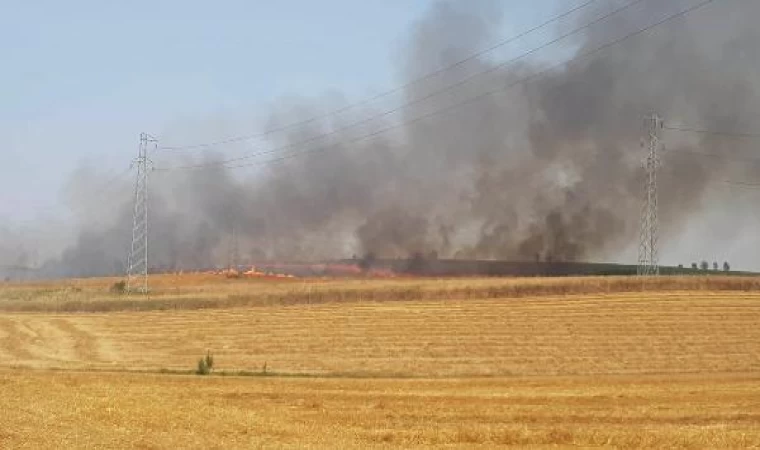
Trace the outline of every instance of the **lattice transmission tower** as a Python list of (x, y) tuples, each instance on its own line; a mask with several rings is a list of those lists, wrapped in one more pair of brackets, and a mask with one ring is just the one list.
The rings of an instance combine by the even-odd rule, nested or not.
[(657, 114), (653, 114), (647, 121), (648, 133), (648, 154), (645, 161), (645, 193), (641, 216), (639, 253), (637, 273), (641, 276), (654, 276), (659, 275), (658, 232), (658, 205), (657, 172), (660, 165), (659, 150), (661, 144), (659, 136), (663, 125), (662, 119)]
[(128, 261), (127, 284), (127, 292), (148, 293), (148, 198), (148, 189), (149, 173), (152, 169), (152, 163), (148, 154), (150, 144), (158, 141), (146, 133), (141, 133), (138, 157), (134, 160), (133, 165), (137, 165), (137, 174), (134, 197), (132, 239)]

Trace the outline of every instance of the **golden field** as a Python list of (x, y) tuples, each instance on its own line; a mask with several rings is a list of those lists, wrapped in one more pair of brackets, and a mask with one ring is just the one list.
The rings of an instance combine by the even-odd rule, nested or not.
[[(760, 445), (760, 280), (734, 277), (513, 279), (269, 280), (231, 280), (211, 275), (155, 276), (151, 295), (135, 297), (108, 293), (114, 280), (70, 280), (65, 283), (0, 284), (0, 406), (6, 413), (0, 420), (0, 448), (31, 447), (242, 448), (278, 446), (336, 448), (497, 445), (727, 448)], [(215, 377), (184, 376), (208, 350), (215, 356)], [(229, 376), (237, 374), (259, 375), (266, 364), (267, 376)]]
[(109, 289), (119, 278), (77, 279), (39, 283), (0, 283), (0, 312), (97, 312), (210, 309), (330, 303), (425, 300), (448, 300), (495, 299), (598, 294), (680, 292), (760, 292), (760, 277), (718, 276), (690, 276), (647, 278), (627, 277), (534, 278), (468, 278), (434, 279), (407, 278), (379, 279), (228, 279), (223, 276), (202, 274), (151, 276), (151, 294), (130, 296), (111, 293)]
[(760, 375), (708, 375), (488, 378), (423, 380), (373, 379), (316, 379), (205, 377), (171, 375), (67, 373), (24, 371), (0, 372), (0, 409), (0, 448), (186, 448), (211, 449), (288, 448), (490, 448), (514, 445), (533, 448), (590, 447), (631, 448), (732, 448), (760, 446)]

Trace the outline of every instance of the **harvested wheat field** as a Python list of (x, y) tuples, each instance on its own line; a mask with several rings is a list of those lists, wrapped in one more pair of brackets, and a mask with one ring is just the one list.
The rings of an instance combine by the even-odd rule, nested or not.
[(4, 448), (261, 448), (354, 448), (493, 447), (511, 445), (552, 448), (575, 446), (641, 447), (650, 448), (730, 448), (760, 446), (760, 375), (577, 377), (419, 380), (353, 379), (222, 378), (169, 375), (108, 374), (14, 371), (0, 373), (0, 385), (6, 394), (0, 397), (0, 445)]
[[(16, 447), (28, 442), (31, 447), (137, 447), (248, 448), (252, 446), (335, 447), (477, 445), (606, 445), (614, 447), (734, 447), (760, 445), (760, 282), (751, 278), (664, 278), (653, 280), (618, 278), (500, 280), (496, 279), (344, 281), (324, 280), (244, 281), (210, 277), (160, 278), (151, 296), (134, 298), (108, 293), (112, 280), (74, 281), (64, 285), (3, 285), (0, 290), (0, 381), (4, 393), (0, 405), (8, 413), (0, 419), (0, 447)], [(190, 375), (207, 350), (214, 354), (214, 377)]]

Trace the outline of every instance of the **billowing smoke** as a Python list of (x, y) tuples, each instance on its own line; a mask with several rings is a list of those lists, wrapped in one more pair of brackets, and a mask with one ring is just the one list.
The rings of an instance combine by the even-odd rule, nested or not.
[[(642, 195), (644, 115), (656, 111), (670, 124), (686, 124), (706, 129), (737, 131), (750, 129), (760, 110), (760, 29), (756, 25), (760, 2), (724, 0), (568, 65), (555, 66), (557, 60), (584, 54), (697, 3), (693, 0), (649, 1), (638, 4), (553, 47), (374, 121), (360, 121), (408, 102), (413, 102), (552, 39), (551, 33), (544, 33), (406, 87), (400, 95), (266, 136), (257, 148), (287, 148), (240, 164), (284, 157), (279, 162), (246, 169), (209, 168), (155, 173), (151, 206), (152, 265), (175, 269), (223, 265), (233, 229), (242, 258), (252, 260), (273, 259), (310, 260), (368, 254), (391, 258), (434, 253), (442, 257), (569, 261), (610, 259), (637, 240)], [(413, 26), (397, 60), (401, 85), (459, 61), (503, 38), (508, 2), (440, 0)], [(675, 235), (688, 220), (706, 210), (705, 192), (720, 180), (748, 175), (727, 160), (699, 155), (750, 152), (750, 142), (663, 130), (666, 146), (660, 177), (662, 233)], [(87, 228), (59, 262), (67, 274), (94, 275), (122, 267), (131, 226), (129, 205), (113, 213), (112, 227)], [(343, 105), (331, 95), (324, 98), (285, 100), (274, 108), (264, 128), (275, 128), (319, 115)], [(630, 1), (601, 2), (558, 24), (554, 32), (561, 35)], [(225, 151), (242, 153), (250, 146), (222, 146), (196, 158), (166, 156), (164, 166), (220, 161)], [(418, 118), (488, 92), (502, 91), (429, 118)], [(529, 83), (515, 83), (540, 72)], [(391, 127), (369, 139), (357, 139)]]

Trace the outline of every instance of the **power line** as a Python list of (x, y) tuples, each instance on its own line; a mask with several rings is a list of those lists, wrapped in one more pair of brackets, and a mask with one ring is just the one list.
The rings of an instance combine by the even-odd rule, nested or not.
[(157, 148), (161, 150), (176, 151), (183, 150), (195, 150), (241, 142), (260, 138), (272, 134), (303, 126), (330, 117), (334, 116), (355, 108), (369, 104), (381, 98), (395, 94), (423, 81), (428, 80), (448, 71), (454, 69), (518, 40), (567, 17), (597, 2), (597, 0), (589, 0), (563, 13), (546, 20), (540, 24), (478, 52), (447, 66), (441, 68), (408, 82), (359, 101), (311, 118), (301, 121), (269, 129), (256, 134), (237, 136), (213, 142), (180, 146), (162, 146)]
[[(514, 87), (529, 82), (562, 66), (571, 65), (630, 39), (647, 32), (666, 23), (684, 16), (707, 6), (717, 0), (703, 0), (695, 5), (668, 16), (658, 21), (612, 41), (585, 52), (570, 59), (550, 66), (540, 71), (510, 83), (503, 87), (477, 95), (448, 106), (400, 123), (386, 127), (372, 133), (344, 141), (337, 144), (296, 152), (269, 160), (228, 166), (228, 162), (234, 162), (280, 151), (293, 147), (294, 145), (286, 146), (252, 155), (219, 162), (212, 164), (206, 164), (161, 168), (156, 168), (157, 171), (186, 170), (199, 169), (213, 167), (232, 169), (272, 163), (314, 152), (323, 151), (342, 145), (363, 141), (402, 127), (412, 125), (429, 118), (434, 117), (476, 102), (502, 92), (508, 91)], [(626, 5), (631, 6), (641, 0)]]
[(473, 74), (457, 82), (419, 98), (409, 101), (391, 109), (339, 128), (326, 133), (316, 135), (296, 143), (270, 150), (258, 152), (218, 162), (175, 167), (181, 169), (189, 169), (202, 168), (210, 166), (221, 166), (284, 150), (313, 142), (349, 130), (395, 113), (438, 96), (451, 90), (461, 87), (478, 77), (494, 72), (561, 41), (626, 10), (631, 7), (647, 0), (635, 0), (586, 24), (556, 38), (540, 46), (534, 48), (516, 57)]
[(760, 133), (727, 132), (727, 131), (712, 130), (684, 127), (668, 126), (664, 126), (664, 129), (672, 131), (687, 132), (699, 134), (713, 135), (730, 137), (743, 138), (760, 138)]
[(684, 149), (680, 148), (676, 149), (671, 149), (669, 148), (664, 150), (663, 154), (667, 155), (671, 153), (687, 153), (702, 156), (714, 158), (725, 159), (735, 161), (749, 162), (756, 163), (760, 163), (760, 158), (740, 156), (729, 155), (713, 153), (697, 151), (698, 150)]
[(456, 88), (463, 86), (478, 77), (499, 70), (532, 54), (580, 32), (617, 14), (645, 0), (636, 0), (616, 9), (584, 25), (558, 37), (540, 46), (534, 48), (516, 57), (469, 76), (460, 81), (416, 99), (405, 103), (399, 106), (326, 133), (317, 135), (296, 143), (273, 149), (254, 153), (213, 163), (209, 163), (175, 167), (169, 169), (193, 169), (214, 166), (220, 166), (278, 152), (325, 138), (387, 116), (402, 110), (408, 107), (425, 101)]
[(722, 183), (735, 186), (754, 189), (760, 189), (760, 183), (746, 182), (735, 181), (727, 180), (722, 180)]
[(132, 171), (133, 167), (131, 164), (128, 168), (118, 173), (99, 186), (101, 187), (96, 190), (97, 194), (97, 198), (101, 198), (105, 196), (106, 193), (110, 193), (114, 188), (118, 186), (117, 182)]

